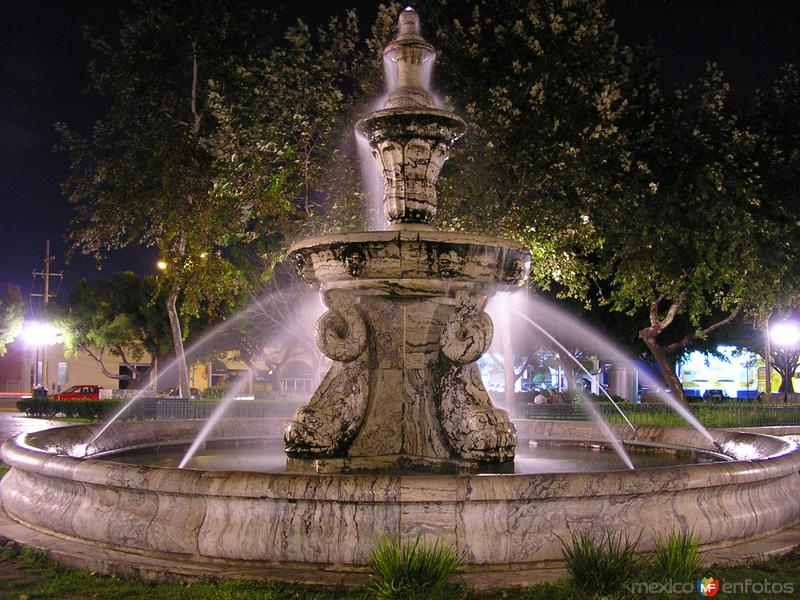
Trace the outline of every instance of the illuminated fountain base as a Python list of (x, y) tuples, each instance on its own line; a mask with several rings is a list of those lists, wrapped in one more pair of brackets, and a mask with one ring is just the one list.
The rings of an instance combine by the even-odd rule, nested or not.
[[(559, 538), (571, 531), (601, 531), (608, 528), (641, 537), (641, 551), (652, 550), (654, 538), (676, 529), (692, 528), (706, 549), (735, 544), (783, 531), (800, 519), (800, 452), (792, 441), (764, 435), (720, 431), (715, 434), (726, 454), (738, 460), (718, 460), (708, 442), (692, 428), (641, 427), (632, 449), (651, 460), (713, 461), (691, 464), (623, 469), (571, 472), (445, 475), (433, 474), (321, 474), (183, 469), (118, 462), (106, 453), (123, 452), (119, 460), (129, 460), (132, 450), (145, 454), (192, 442), (203, 421), (126, 423), (114, 425), (93, 451), (106, 458), (77, 458), (91, 432), (87, 426), (73, 426), (19, 436), (2, 445), (2, 460), (13, 468), (0, 484), (4, 514), (0, 534), (23, 539), (39, 535), (40, 545), (80, 544), (88, 556), (114, 553), (109, 570), (137, 572), (137, 565), (162, 573), (260, 577), (333, 584), (360, 582), (373, 547), (385, 533), (407, 542), (418, 537), (456, 545), (466, 558), (466, 580), (483, 584), (489, 573), (505, 572), (504, 585), (523, 585), (541, 577), (543, 570), (562, 566)], [(253, 440), (280, 436), (282, 420), (222, 420), (208, 448), (239, 446), (243, 456), (256, 451)], [(601, 437), (590, 423), (516, 421), (520, 440), (537, 439), (552, 453), (548, 440), (594, 442)], [(584, 465), (602, 464), (611, 453), (586, 451)], [(537, 454), (534, 448), (524, 451), (520, 461)], [(624, 439), (625, 429), (615, 430)]]

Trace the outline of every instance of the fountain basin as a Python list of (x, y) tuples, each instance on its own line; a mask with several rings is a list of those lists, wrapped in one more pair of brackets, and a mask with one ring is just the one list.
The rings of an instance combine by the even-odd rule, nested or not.
[[(561, 566), (560, 541), (569, 532), (610, 528), (641, 537), (640, 549), (652, 550), (654, 538), (675, 528), (692, 527), (706, 548), (735, 544), (786, 529), (800, 519), (800, 452), (794, 442), (766, 435), (719, 431), (714, 436), (734, 461), (601, 472), (497, 475), (407, 475), (385, 474), (333, 475), (185, 470), (79, 458), (92, 431), (87, 426), (73, 426), (18, 436), (2, 445), (2, 459), (13, 468), (0, 484), (0, 499), (8, 516), (27, 527), (94, 546), (164, 559), (164, 571), (179, 570), (181, 564), (204, 561), (222, 575), (234, 573), (236, 565), (261, 565), (266, 575), (298, 579), (297, 568), (361, 573), (377, 540), (386, 533), (407, 541), (422, 537), (456, 544), (466, 557), (467, 578), (494, 571), (508, 571), (506, 585), (529, 584), (529, 569)], [(191, 442), (204, 422), (198, 421), (127, 423), (113, 425), (90, 453)], [(520, 439), (599, 440), (600, 434), (590, 423), (515, 421)], [(641, 427), (638, 442), (715, 451), (699, 433), (689, 428)], [(222, 420), (212, 439), (281, 435), (282, 420), (238, 420)]]

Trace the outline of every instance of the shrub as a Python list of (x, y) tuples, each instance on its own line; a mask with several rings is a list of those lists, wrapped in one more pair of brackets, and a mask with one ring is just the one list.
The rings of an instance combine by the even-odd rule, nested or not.
[(559, 537), (562, 545), (562, 555), (572, 581), (576, 588), (588, 597), (599, 596), (608, 596), (621, 591), (626, 584), (632, 581), (641, 568), (641, 562), (636, 553), (639, 538), (632, 540), (626, 535), (607, 530), (598, 537), (588, 533), (577, 534), (570, 530), (570, 540), (565, 540)]
[(373, 551), (369, 566), (370, 590), (378, 600), (430, 600), (444, 597), (448, 590), (447, 583), (462, 562), (454, 546), (445, 546), (437, 542), (433, 547), (423, 546), (418, 535), (413, 544), (405, 545), (395, 541), (387, 535), (381, 539)]
[(700, 570), (700, 556), (698, 550), (698, 540), (692, 531), (679, 531), (672, 530), (666, 540), (659, 536), (655, 541), (655, 552), (653, 556), (653, 567), (658, 574), (662, 576), (665, 581), (675, 581), (682, 582), (691, 581)]
[(231, 386), (227, 383), (221, 383), (223, 384), (218, 384), (201, 391), (200, 395), (200, 399), (204, 401), (221, 401)]
[(57, 400), (49, 398), (25, 398), (17, 402), (17, 407), (20, 412), (24, 412), (28, 416), (52, 418), (61, 415), (68, 418), (80, 418), (92, 420), (99, 420), (120, 406), (121, 402), (117, 400)]

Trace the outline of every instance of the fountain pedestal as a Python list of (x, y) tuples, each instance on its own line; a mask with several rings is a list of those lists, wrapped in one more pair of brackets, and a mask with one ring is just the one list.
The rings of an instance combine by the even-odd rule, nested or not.
[(305, 240), (292, 248), (302, 278), (320, 288), (329, 311), (318, 320), (316, 334), (320, 349), (335, 362), (310, 400), (285, 427), (285, 439), (290, 471), (345, 472), (403, 469), (445, 472), (512, 467), (517, 434), (505, 411), (493, 407), (475, 362), (490, 345), (494, 326), (484, 310), (487, 290), (516, 283), (524, 277), (528, 256), (524, 249), (511, 242), (488, 237), (423, 230), (400, 230), (329, 236)]
[(437, 214), (436, 182), (451, 146), (467, 129), (461, 117), (437, 108), (430, 92), (422, 88), (422, 64), (436, 55), (431, 45), (421, 38), (416, 12), (407, 8), (401, 15), (397, 36), (383, 52), (398, 65), (398, 87), (389, 93), (384, 108), (364, 117), (355, 126), (368, 138), (384, 183), (384, 215), (391, 224), (388, 231), (325, 236), (296, 243), (291, 250), (302, 278), (320, 289), (329, 311), (317, 322), (316, 343), (334, 363), (311, 399), (286, 426), (284, 434), (289, 470), (328, 473), (396, 470), (446, 472), (512, 469), (517, 433), (506, 412), (492, 406), (475, 361), (490, 347), (494, 326), (484, 310), (487, 295), (500, 286), (516, 285), (525, 278), (529, 256), (522, 246), (496, 238), (435, 231), (429, 224)]

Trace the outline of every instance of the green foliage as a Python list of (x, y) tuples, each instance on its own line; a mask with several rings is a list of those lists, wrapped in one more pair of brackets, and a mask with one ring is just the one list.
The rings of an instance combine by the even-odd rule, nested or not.
[(223, 398), (230, 388), (230, 384), (224, 383), (222, 384), (218, 384), (205, 389), (200, 392), (200, 399), (204, 401), (212, 401), (216, 402), (221, 400)]
[[(56, 563), (43, 552), (27, 549), (12, 542), (6, 542), (0, 549), (0, 568), (8, 575), (4, 581), (3, 591), (11, 598), (29, 597), (44, 600), (60, 600), (64, 598), (92, 598), (138, 600), (373, 600), (376, 596), (369, 590), (338, 591), (322, 591), (294, 585), (242, 580), (196, 581), (191, 583), (146, 581), (139, 579), (99, 575), (68, 568)], [(796, 551), (784, 557), (730, 567), (715, 566), (712, 574), (724, 582), (762, 581), (766, 579), (793, 583), (796, 589), (800, 589), (800, 553)], [(579, 594), (570, 580), (540, 583), (526, 589), (501, 589), (482, 592), (472, 591), (461, 594), (453, 594), (453, 598), (477, 600), (574, 600)], [(744, 600), (754, 597), (750, 594), (733, 594), (727, 597)], [(631, 597), (623, 593), (611, 597)]]
[(680, 531), (672, 530), (667, 538), (658, 537), (655, 541), (655, 550), (652, 560), (652, 566), (655, 572), (666, 581), (685, 582), (693, 580), (700, 570), (700, 556), (698, 551), (699, 541), (692, 531)]
[(385, 535), (379, 542), (373, 551), (369, 565), (370, 583), (369, 587), (377, 600), (424, 600), (442, 598), (448, 591), (447, 585), (451, 577), (459, 567), (461, 561), (455, 548), (451, 546), (444, 546), (438, 541), (432, 546), (425, 546), (418, 536), (412, 544), (402, 544)]
[(118, 40), (112, 41), (90, 38), (97, 55), (90, 68), (94, 90), (105, 97), (109, 111), (96, 122), (89, 138), (63, 124), (56, 125), (63, 138), (59, 149), (69, 158), (70, 172), (62, 190), (76, 209), (67, 234), (73, 250), (103, 257), (108, 251), (129, 246), (155, 246), (168, 267), (159, 278), (165, 289), (175, 353), (180, 363), (179, 379), (183, 388), (188, 387), (177, 301), (184, 315), (197, 315), (202, 309), (213, 314), (224, 313), (237, 304), (242, 278), (220, 250), (236, 240), (250, 240), (272, 229), (275, 215), (281, 212), (272, 195), (245, 198), (213, 195), (214, 165), (213, 139), (220, 125), (210, 112), (209, 102), (210, 86), (225, 86), (241, 64), (265, 51), (271, 41), (272, 14), (243, 0), (221, 3), (209, 0), (186, 3), (176, 0), (155, 3), (137, 0), (129, 11), (122, 13)]
[[(755, 403), (733, 401), (726, 403), (692, 403), (690, 410), (705, 428), (753, 427), (787, 425), (800, 425), (800, 405), (796, 404)], [(621, 406), (627, 417), (636, 425), (671, 426), (689, 426), (684, 419), (670, 408), (663, 406), (629, 404)], [(609, 423), (623, 423), (622, 417), (604, 406), (603, 415)]]
[[(133, 371), (135, 363), (140, 361), (145, 354), (149, 354), (150, 359), (167, 354), (171, 346), (171, 333), (164, 305), (164, 293), (160, 291), (155, 277), (139, 277), (131, 272), (113, 274), (110, 278), (99, 278), (93, 282), (81, 280), (68, 298), (68, 310), (62, 318), (62, 327), (69, 333), (65, 337), (65, 352), (69, 355), (82, 351), (91, 355), (103, 367), (104, 354), (108, 353), (120, 360)], [(117, 374), (105, 372), (115, 378)]]
[(0, 296), (0, 358), (6, 354), (6, 346), (13, 341), (22, 329), (24, 311), (25, 307), (22, 301), (19, 287), (15, 286), (7, 286), (4, 294)]
[(225, 579), (218, 581), (201, 580), (188, 583), (169, 581), (160, 583), (134, 578), (107, 576), (71, 569), (54, 562), (45, 553), (19, 546), (10, 542), (0, 550), (0, 565), (6, 573), (14, 573), (3, 581), (4, 598), (35, 598), (39, 600), (61, 600), (65, 598), (99, 598), (111, 600), (323, 600), (367, 600), (361, 592), (324, 591), (295, 585), (234, 579)]
[(619, 196), (613, 177), (629, 159), (621, 147), (620, 122), (628, 101), (622, 94), (624, 71), (611, 19), (600, 1), (577, 2), (512, 0), (500, 3), (486, 0), (439, 0), (419, 6), (425, 33), (440, 52), (435, 71), (435, 86), (468, 122), (468, 134), (455, 145), (442, 173), (440, 194), (442, 228), (500, 234), (525, 242), (533, 254), (532, 277), (542, 287), (556, 283), (571, 294), (585, 293), (593, 267), (589, 259), (602, 239), (595, 226), (594, 215)]
[(76, 418), (92, 420), (99, 420), (107, 416), (119, 408), (123, 404), (118, 400), (103, 399), (99, 400), (57, 400), (49, 398), (27, 398), (17, 402), (17, 409), (29, 416), (38, 417), (55, 417), (61, 415), (68, 418)]
[(623, 590), (624, 586), (633, 580), (641, 566), (641, 561), (636, 552), (639, 539), (631, 540), (627, 534), (623, 537), (621, 532), (616, 533), (610, 530), (603, 531), (599, 536), (589, 533), (576, 533), (570, 530), (568, 541), (560, 538), (562, 545), (562, 554), (571, 579), (578, 590), (588, 597), (611, 595)]
[[(664, 372), (669, 372), (673, 355), (694, 341), (706, 339), (736, 309), (762, 318), (778, 306), (789, 306), (798, 298), (798, 270), (792, 252), (800, 242), (794, 200), (798, 182), (797, 123), (800, 84), (796, 68), (786, 66), (773, 90), (747, 97), (737, 93), (714, 64), (694, 85), (666, 83), (652, 48), (621, 49), (604, 2), (435, 0), (419, 5), (425, 35), (440, 49), (434, 87), (468, 121), (469, 134), (456, 144), (439, 180), (440, 228), (498, 234), (521, 241), (532, 251), (532, 278), (539, 287), (638, 317), (638, 328)], [(313, 30), (300, 21), (276, 36), (272, 16), (246, 2), (169, 2), (139, 2), (123, 20), (118, 44), (95, 39), (98, 56), (91, 69), (95, 89), (106, 96), (112, 109), (97, 124), (90, 139), (60, 124), (72, 171), (64, 189), (77, 210), (69, 233), (75, 249), (100, 255), (115, 248), (139, 244), (155, 246), (169, 265), (162, 278), (172, 308), (180, 299), (182, 315), (224, 316), (257, 291), (259, 281), (232, 258), (241, 253), (255, 255), (259, 263), (272, 266), (293, 239), (311, 233), (359, 228), (364, 200), (354, 150), (353, 120), (380, 91), (381, 49), (394, 33), (400, 3), (382, 5), (365, 45), (352, 11)], [(180, 343), (176, 312), (171, 308), (175, 347)]]
[(362, 87), (378, 77), (380, 70), (372, 68), (359, 41), (358, 20), (355, 11), (349, 11), (312, 31), (302, 20), (292, 25), (266, 54), (253, 63), (240, 65), (225, 86), (215, 85), (210, 96), (210, 104), (220, 128), (212, 143), (215, 172), (212, 195), (219, 201), (257, 206), (267, 198), (271, 209), (268, 215), (276, 225), (270, 230), (278, 244), (271, 251), (279, 251), (299, 235), (315, 232), (352, 229), (362, 223), (363, 195), (360, 187), (353, 126), (358, 105), (365, 100)]

